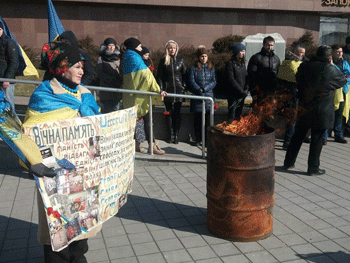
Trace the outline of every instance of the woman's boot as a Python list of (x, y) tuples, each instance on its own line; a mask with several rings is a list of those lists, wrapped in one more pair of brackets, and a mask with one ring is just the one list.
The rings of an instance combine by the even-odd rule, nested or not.
[[(166, 154), (164, 153), (166, 152), (159, 147), (157, 142), (154, 142), (153, 145), (153, 153), (155, 154), (162, 155)], [(150, 148), (149, 146), (148, 152), (150, 153), (151, 151), (150, 152)]]
[(174, 138), (173, 142), (174, 144), (178, 144), (179, 143), (178, 138), (178, 136), (180, 128), (181, 122), (181, 117), (179, 116), (177, 116), (174, 121), (173, 124), (173, 128)]
[(176, 133), (178, 132), (174, 133), (174, 137), (173, 142), (174, 144), (178, 144), (179, 143), (178, 138), (178, 133)]
[(142, 147), (140, 147), (140, 142), (136, 141), (135, 144), (135, 151), (138, 152), (142, 153), (146, 153), (146, 149)]
[(167, 133), (167, 138), (166, 142), (168, 143), (172, 143), (174, 139), (174, 135), (172, 127), (172, 119), (170, 115), (167, 115), (166, 117)]

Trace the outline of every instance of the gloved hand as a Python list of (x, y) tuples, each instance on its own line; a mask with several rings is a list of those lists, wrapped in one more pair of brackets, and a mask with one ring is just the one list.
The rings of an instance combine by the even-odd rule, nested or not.
[(32, 165), (30, 169), (30, 173), (31, 173), (38, 177), (48, 177), (52, 178), (56, 176), (56, 172), (51, 168), (49, 168), (43, 164), (41, 163), (33, 165)]

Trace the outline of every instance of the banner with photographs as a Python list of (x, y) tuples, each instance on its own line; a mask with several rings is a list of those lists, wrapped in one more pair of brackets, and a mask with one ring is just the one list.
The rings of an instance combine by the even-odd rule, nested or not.
[(54, 178), (36, 178), (37, 184), (42, 196), (49, 227), (52, 247), (54, 251), (59, 251), (68, 245), (115, 215), (121, 206), (126, 203), (126, 198), (131, 189), (134, 171), (135, 146), (134, 135), (137, 113), (137, 107), (101, 115), (69, 119), (40, 124), (25, 128), (25, 132), (40, 148), (43, 158), (43, 162), (46, 166), (54, 168), (57, 174)]

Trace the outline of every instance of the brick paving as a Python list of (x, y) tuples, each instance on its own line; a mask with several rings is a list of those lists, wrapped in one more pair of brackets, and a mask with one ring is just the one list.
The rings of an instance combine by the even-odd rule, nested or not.
[[(247, 243), (233, 242), (218, 238), (210, 234), (206, 227), (206, 165), (204, 160), (193, 155), (201, 155), (200, 150), (184, 143), (174, 146), (161, 142), (161, 146), (171, 153), (161, 159), (137, 155), (133, 191), (129, 196), (127, 203), (116, 216), (104, 224), (103, 229), (95, 238), (89, 239), (89, 251), (87, 255), (88, 262), (138, 263), (169, 262), (222, 262), (237, 263), (250, 262), (265, 263), (282, 262), (299, 263), (303, 262), (342, 263), (350, 262), (350, 185), (349, 160), (350, 145), (334, 143), (331, 137), (322, 152), (321, 166), (328, 171), (326, 175), (314, 177), (306, 176), (307, 164), (308, 144), (304, 144), (300, 152), (295, 168), (289, 171), (281, 171), (281, 167), (285, 153), (281, 148), (282, 142), (276, 139), (275, 205), (273, 210), (274, 218), (273, 235), (265, 240)], [(0, 145), (1, 155), (0, 160), (0, 262), (43, 262), (42, 247), (36, 243), (37, 219), (36, 196), (34, 181), (28, 178), (26, 173), (17, 164), (15, 159), (5, 145)], [(183, 153), (177, 162), (174, 153)]]

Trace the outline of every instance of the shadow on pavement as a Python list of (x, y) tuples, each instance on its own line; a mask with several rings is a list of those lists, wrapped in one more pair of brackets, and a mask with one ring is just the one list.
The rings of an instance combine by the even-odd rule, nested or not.
[(28, 174), (26, 170), (21, 166), (19, 164), (19, 159), (7, 145), (2, 141), (0, 141), (0, 157), (1, 155), (0, 162), (0, 174), (5, 174), (19, 177), (24, 178), (28, 178)]
[(294, 168), (287, 170), (284, 169), (283, 166), (275, 166), (275, 171), (278, 172), (284, 172), (290, 174), (299, 175), (303, 175), (307, 176), (307, 173), (303, 171), (293, 170)]
[(0, 224), (1, 228), (0, 235), (0, 263), (17, 262), (25, 262), (31, 260), (30, 262), (43, 262), (43, 250), (42, 245), (37, 243), (37, 225), (29, 222), (9, 217), (0, 216)]
[(335, 262), (350, 262), (350, 254), (345, 253), (342, 251), (339, 251), (335, 252), (316, 253), (304, 254), (298, 254), (299, 257), (302, 258), (306, 259), (309, 262), (323, 263), (324, 262), (333, 262), (331, 259), (335, 260)]
[(177, 202), (166, 201), (145, 197), (128, 194), (128, 201), (116, 216), (123, 219), (137, 221), (158, 226), (165, 227), (181, 231), (205, 235), (212, 236), (207, 229), (206, 224), (206, 217), (207, 209), (189, 205), (176, 203)]
[[(184, 151), (173, 147), (162, 147), (162, 148), (166, 153), (167, 154), (174, 154), (186, 156), (193, 158), (198, 158), (202, 159), (202, 155)], [(190, 147), (194, 147), (196, 146), (192, 146)], [(201, 147), (200, 150), (201, 152)]]

